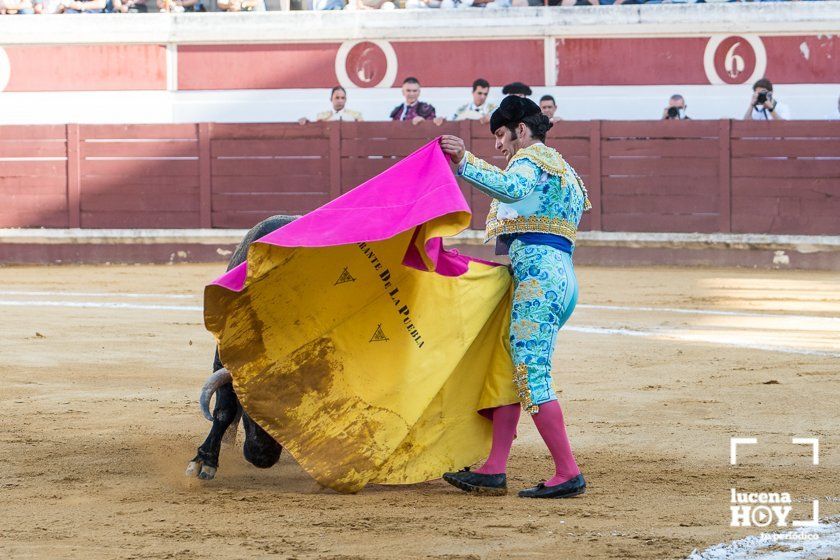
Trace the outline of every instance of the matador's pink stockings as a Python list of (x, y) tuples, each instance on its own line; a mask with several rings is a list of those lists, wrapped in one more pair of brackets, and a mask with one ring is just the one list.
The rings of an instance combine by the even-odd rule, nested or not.
[(521, 408), (519, 404), (513, 404), (495, 408), (492, 412), (492, 444), (490, 454), (484, 465), (474, 471), (480, 474), (500, 474), (506, 472), (506, 465), (515, 436)]
[[(540, 434), (547, 446), (555, 462), (555, 476), (544, 483), (548, 486), (558, 485), (578, 475), (580, 472), (573, 455), (566, 431), (562, 411), (557, 401), (553, 400), (539, 405), (539, 412), (533, 415), (532, 418)], [(520, 414), (520, 406), (516, 404), (495, 408), (492, 413), (493, 429), (493, 437), (490, 455), (484, 465), (472, 472), (483, 474), (500, 474), (506, 472), (506, 465), (516, 433), (516, 429)]]
[(557, 400), (553, 400), (539, 405), (539, 412), (533, 415), (532, 418), (540, 434), (547, 446), (555, 462), (555, 476), (545, 482), (545, 486), (553, 486), (563, 483), (580, 474), (579, 470), (572, 452), (570, 443), (567, 435), (561, 408)]

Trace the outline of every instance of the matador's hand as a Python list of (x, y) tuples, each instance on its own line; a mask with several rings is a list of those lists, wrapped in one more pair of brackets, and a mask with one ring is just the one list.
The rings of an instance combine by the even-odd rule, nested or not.
[(459, 137), (448, 135), (443, 135), (440, 140), (440, 144), (442, 149), (450, 158), (453, 163), (458, 164), (463, 158), (466, 150), (464, 141)]

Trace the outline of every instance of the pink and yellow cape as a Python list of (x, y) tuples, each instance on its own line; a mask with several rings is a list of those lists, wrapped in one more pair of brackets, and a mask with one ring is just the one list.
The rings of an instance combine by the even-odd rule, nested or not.
[(205, 324), (218, 341), (222, 361), (232, 374), (235, 389), (245, 411), (293, 455), (299, 464), (321, 484), (342, 492), (356, 492), (369, 483), (404, 484), (436, 479), (444, 472), (472, 464), (488, 452), (492, 426), (478, 411), (517, 402), (507, 341), (511, 284), (507, 268), (445, 250), (441, 238), (457, 234), (468, 226), (471, 213), (437, 141), (433, 141), (381, 174), (313, 212), (264, 237), (250, 247), (247, 261), (216, 280), (205, 291)]

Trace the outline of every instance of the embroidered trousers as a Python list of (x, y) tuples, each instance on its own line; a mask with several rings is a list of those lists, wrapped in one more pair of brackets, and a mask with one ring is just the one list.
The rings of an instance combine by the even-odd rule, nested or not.
[(514, 287), (510, 336), (511, 352), (515, 369), (514, 379), (523, 408), (531, 414), (538, 412), (539, 405), (557, 398), (552, 384), (551, 365), (558, 332), (573, 312), (578, 296), (578, 286), (570, 254), (544, 245), (526, 244), (514, 239), (509, 252), (513, 271)]

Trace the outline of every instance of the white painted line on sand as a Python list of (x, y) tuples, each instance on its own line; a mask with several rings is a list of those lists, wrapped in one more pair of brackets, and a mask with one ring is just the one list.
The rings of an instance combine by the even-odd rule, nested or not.
[(651, 338), (666, 340), (704, 343), (764, 351), (815, 356), (840, 358), (840, 352), (836, 352), (806, 349), (794, 347), (788, 347), (731, 341), (701, 334), (688, 333), (682, 334), (672, 331), (665, 332), (653, 330), (638, 330), (609, 328), (585, 326), (567, 326), (563, 326), (563, 331), (579, 332), (589, 334), (630, 336)]
[(168, 294), (146, 293), (95, 292), (80, 292), (58, 291), (30, 291), (0, 290), (0, 295), (25, 296), (53, 296), (86, 297), (119, 298), (118, 297), (152, 299), (152, 298), (171, 299), (195, 299), (200, 296), (189, 294)]
[(111, 302), (79, 302), (57, 301), (26, 301), (0, 300), (0, 306), (11, 307), (54, 307), (87, 308), (122, 309), (146, 310), (187, 311), (202, 311), (204, 307), (198, 306), (159, 305), (153, 304), (142, 304)]
[[(799, 315), (776, 313), (768, 313), (704, 309), (642, 306), (599, 305), (595, 304), (577, 304), (576, 309), (660, 313), (667, 313), (697, 315), (748, 317), (753, 318), (771, 318), (797, 320), (815, 320), (819, 322), (825, 322), (840, 323), (840, 317), (813, 315)], [(202, 295), (190, 294), (134, 293), (106, 292), (39, 291), (0, 290), (0, 296), (51, 296), (70, 297), (133, 298), (151, 299), (155, 298), (168, 299), (199, 299)]]
[[(575, 326), (567, 325), (563, 330), (573, 332), (602, 335), (614, 335), (653, 338), (663, 340), (694, 342), (722, 345), (763, 351), (827, 357), (835, 357), (840, 358), (840, 352), (814, 350), (792, 347), (776, 346), (732, 341), (697, 333), (678, 333), (674, 331), (640, 330), (586, 326)], [(63, 301), (0, 300), (0, 307), (53, 307), (107, 309), (147, 310), (168, 311), (180, 311), (199, 312), (203, 311), (203, 306), (185, 305), (168, 305), (114, 302), (85, 302)]]
[(797, 320), (814, 320), (840, 323), (840, 317), (834, 317), (814, 315), (797, 315), (774, 313), (747, 312), (743, 311), (709, 310), (685, 308), (674, 308), (658, 307), (603, 305), (584, 304), (578, 304), (575, 309), (611, 310), (614, 311), (633, 311), (667, 313), (700, 315), (723, 316), (749, 317), (754, 318), (775, 318)]

